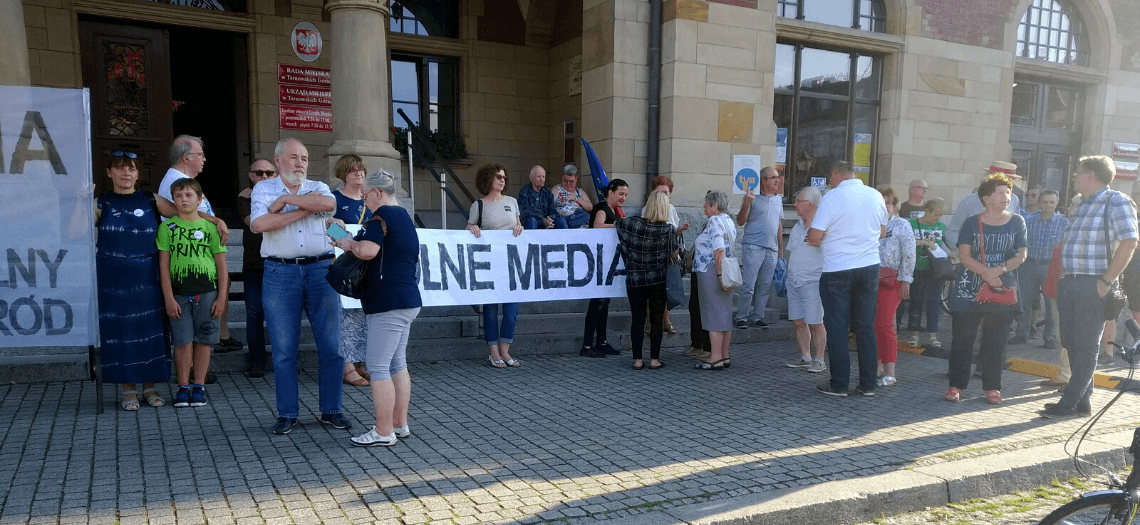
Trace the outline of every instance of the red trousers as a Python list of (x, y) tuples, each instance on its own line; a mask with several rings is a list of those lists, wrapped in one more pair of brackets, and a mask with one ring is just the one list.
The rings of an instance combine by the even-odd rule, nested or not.
[(885, 363), (897, 363), (897, 346), (898, 342), (895, 321), (896, 311), (900, 302), (899, 293), (900, 283), (894, 276), (894, 270), (884, 269), (893, 274), (887, 277), (885, 272), (881, 274), (877, 299), (874, 327), (876, 338), (878, 360)]

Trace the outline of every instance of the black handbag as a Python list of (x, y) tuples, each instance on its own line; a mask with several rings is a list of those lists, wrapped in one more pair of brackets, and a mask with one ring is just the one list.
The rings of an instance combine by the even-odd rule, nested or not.
[(942, 281), (953, 279), (956, 271), (953, 262), (947, 257), (935, 257), (932, 255), (928, 257), (929, 265), (930, 276), (935, 280)]
[(368, 270), (372, 261), (381, 262), (383, 255), (383, 245), (379, 244), (380, 250), (374, 258), (369, 260), (363, 260), (357, 257), (351, 252), (346, 252), (337, 257), (329, 267), (326, 280), (337, 293), (355, 299), (362, 299), (368, 288)]

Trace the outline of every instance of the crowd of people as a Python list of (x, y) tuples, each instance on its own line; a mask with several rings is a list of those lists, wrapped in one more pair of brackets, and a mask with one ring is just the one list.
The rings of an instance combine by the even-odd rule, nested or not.
[[(949, 226), (940, 221), (949, 208), (942, 198), (926, 199), (927, 183), (915, 180), (902, 203), (891, 188), (867, 188), (851, 163), (837, 162), (829, 168), (829, 191), (807, 186), (794, 194), (795, 223), (785, 241), (783, 233), (783, 175), (771, 167), (761, 170), (758, 192), (747, 194), (734, 217), (726, 191), (708, 190), (703, 205), (705, 224), (687, 251), (682, 234), (689, 229), (670, 202), (674, 182), (664, 175), (654, 179), (640, 215), (623, 211), (630, 185), (618, 178), (610, 181), (595, 204), (578, 188), (576, 167), (564, 166), (560, 184), (547, 188), (545, 168), (536, 165), (516, 198), (503, 194), (510, 183), (507, 167), (493, 163), (478, 168), (475, 183), (483, 197), (472, 203), (466, 228), (477, 238), (486, 230), (614, 228), (625, 265), (633, 370), (660, 369), (663, 334), (676, 332), (668, 313), (680, 270), (691, 273), (689, 296), (691, 349), (698, 370), (720, 371), (731, 367), (730, 345), (734, 329), (763, 328), (773, 277), (780, 266), (800, 357), (786, 366), (831, 376), (815, 388), (827, 396), (848, 397), (852, 375), (848, 334), (853, 334), (857, 357), (855, 394), (866, 397), (897, 383), (898, 336), (910, 332), (909, 344), (937, 345), (944, 287), (948, 280), (952, 328), (947, 401), (961, 401), (976, 360), (986, 401), (999, 405), (1005, 345), (1025, 343), (1040, 324), (1044, 349), (1061, 348), (1061, 372), (1046, 383), (1063, 389), (1061, 401), (1045, 405), (1042, 416), (1060, 418), (1089, 415), (1093, 370), (1124, 303), (1115, 297), (1131, 295), (1135, 318), (1140, 314), (1140, 265), (1131, 258), (1138, 236), (1135, 200), (1110, 188), (1116, 171), (1109, 157), (1081, 157), (1072, 183), (1080, 203), (1060, 214), (1056, 189), (1029, 188), (1021, 209), (1014, 164), (994, 162), (976, 190), (961, 202)], [(333, 165), (339, 190), (308, 178), (308, 151), (300, 141), (285, 138), (276, 145), (273, 159), (258, 159), (249, 166), (249, 187), (238, 195), (245, 253), (243, 258), (250, 378), (274, 371), (277, 417), (270, 431), (287, 435), (299, 420), (298, 345), (302, 310), (309, 319), (317, 349), (320, 423), (344, 430), (353, 426), (342, 410), (343, 385), (371, 388), (376, 424), (351, 441), (358, 446), (389, 446), (412, 434), (407, 424), (411, 387), (406, 351), (410, 328), (422, 306), (416, 282), (420, 243), (413, 222), (397, 200), (399, 178), (382, 170), (370, 174), (361, 157), (346, 154)], [(223, 326), (230, 278), (224, 255), (228, 226), (216, 217), (197, 180), (206, 160), (201, 138), (180, 135), (170, 147), (171, 168), (156, 195), (135, 188), (140, 164), (135, 152), (114, 152), (106, 163), (112, 189), (94, 199), (104, 380), (121, 385), (121, 408), (131, 411), (167, 403), (155, 385), (169, 380), (172, 346), (176, 383), (174, 407), (204, 406), (211, 347), (229, 336)], [(498, 370), (523, 366), (512, 354), (519, 303), (481, 304), (489, 365)], [(361, 309), (346, 309), (325, 278), (335, 247), (371, 263)], [(587, 305), (581, 356), (596, 358), (623, 354), (606, 339), (610, 298), (594, 298)], [(359, 234), (330, 238), (329, 231), (360, 224)], [(75, 214), (74, 229), (91, 219)], [(274, 350), (266, 352), (266, 327)], [(642, 350), (648, 335), (648, 361)]]

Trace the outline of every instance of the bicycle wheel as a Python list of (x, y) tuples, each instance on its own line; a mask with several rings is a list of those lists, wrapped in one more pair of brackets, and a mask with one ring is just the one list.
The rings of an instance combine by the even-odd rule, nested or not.
[(1078, 499), (1068, 503), (1052, 512), (1041, 521), (1038, 525), (1126, 525), (1130, 523), (1129, 517), (1130, 511), (1127, 507), (1127, 500), (1125, 492), (1118, 490), (1090, 493), (1082, 496)]

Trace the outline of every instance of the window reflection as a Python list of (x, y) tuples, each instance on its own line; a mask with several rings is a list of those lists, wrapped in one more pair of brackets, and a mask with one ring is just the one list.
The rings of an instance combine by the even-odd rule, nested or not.
[(885, 32), (885, 9), (882, 0), (778, 0), (777, 7), (777, 14), (782, 17), (792, 18), (842, 27), (853, 28), (880, 33)]
[(850, 76), (851, 54), (809, 48), (802, 51), (800, 90), (811, 92), (847, 96), (850, 91)]
[(1036, 111), (1038, 96), (1040, 85), (1032, 82), (1019, 81), (1013, 86), (1011, 121), (1011, 125), (1029, 126), (1031, 127), (1036, 126)]
[(1076, 103), (1077, 99), (1075, 90), (1050, 86), (1046, 118), (1046, 128), (1069, 131), (1076, 131)]
[(776, 48), (775, 69), (775, 90), (782, 90), (793, 91), (795, 83), (795, 47), (785, 44), (777, 44)]

